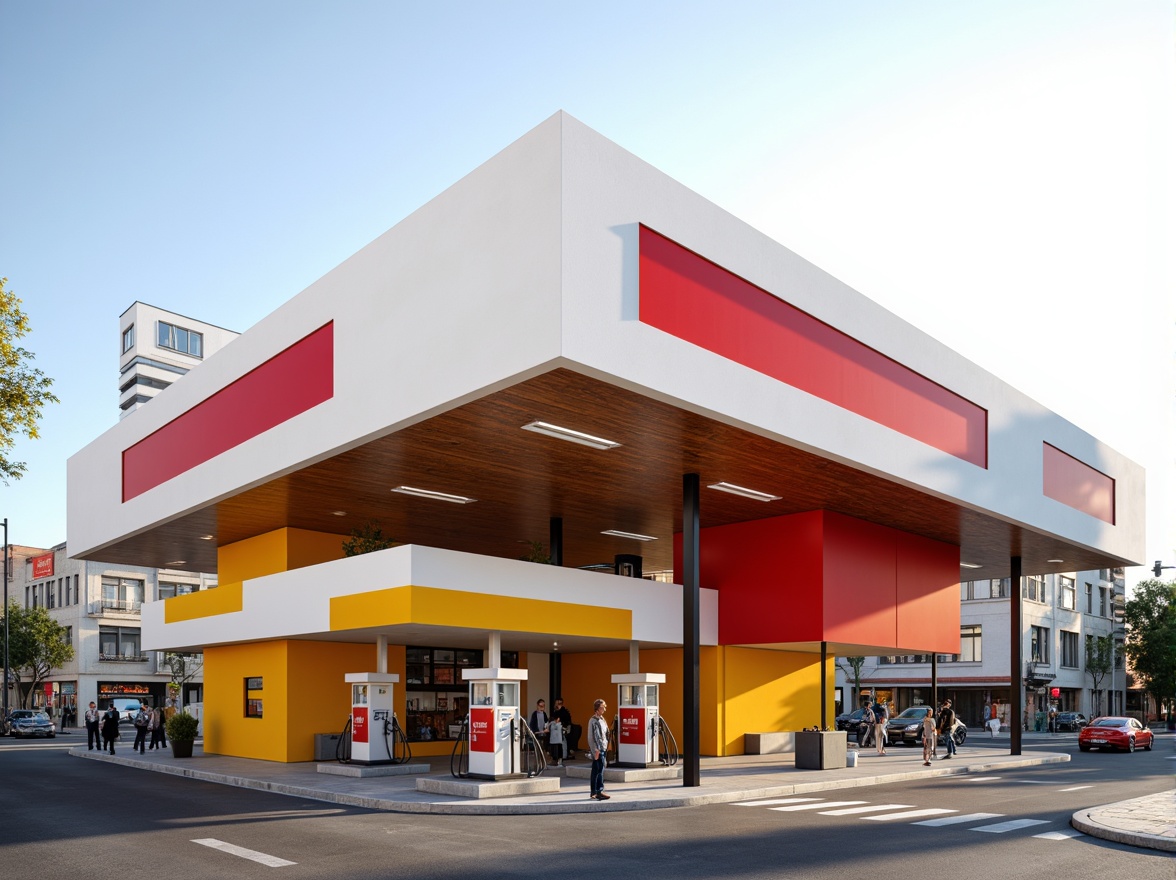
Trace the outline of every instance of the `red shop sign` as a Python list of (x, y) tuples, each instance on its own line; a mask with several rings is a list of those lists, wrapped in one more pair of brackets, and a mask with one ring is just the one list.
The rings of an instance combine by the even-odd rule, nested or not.
[(54, 565), (55, 557), (55, 553), (51, 553), (31, 558), (33, 579), (38, 579), (53, 576), (55, 570)]

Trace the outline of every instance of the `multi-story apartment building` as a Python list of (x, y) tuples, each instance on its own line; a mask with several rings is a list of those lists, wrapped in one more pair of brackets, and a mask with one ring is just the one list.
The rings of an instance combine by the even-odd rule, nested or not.
[[(1052, 706), (1061, 711), (1077, 711), (1088, 715), (1122, 713), (1126, 687), (1121, 615), (1126, 591), (1122, 568), (1024, 577), (1022, 581), (1022, 633), (1025, 668), (1019, 671), (1026, 690), (1025, 717), (1033, 725), (1037, 714)], [(1010, 581), (1006, 579), (965, 581), (960, 584), (961, 612), (961, 653), (936, 657), (939, 699), (950, 698), (961, 718), (971, 727), (982, 724), (985, 706), (994, 707), (1006, 722), (1010, 696)], [(931, 654), (867, 657), (861, 669), (861, 685), (901, 709), (931, 702)], [(1087, 643), (1108, 635), (1115, 646), (1111, 672), (1096, 683), (1087, 668)], [(837, 684), (849, 709), (854, 681), (843, 660), (838, 665)]]
[[(75, 652), (74, 661), (54, 671), (32, 696), (32, 705), (49, 709), (58, 720), (66, 707), (76, 709), (96, 700), (102, 707), (115, 697), (141, 697), (156, 705), (164, 704), (172, 677), (171, 668), (164, 662), (164, 652), (145, 652), (141, 649), (140, 620), (143, 603), (215, 587), (215, 577), (200, 573), (70, 559), (64, 543), (48, 549), (15, 546), (11, 548), (9, 597), (26, 608), (43, 607), (65, 630)], [(196, 676), (179, 696), (184, 704), (201, 701), (202, 676)], [(10, 691), (10, 704), (17, 705), (19, 696)]]
[(120, 419), (142, 406), (184, 374), (236, 338), (238, 333), (136, 301), (120, 316), (120, 360), (119, 393)]

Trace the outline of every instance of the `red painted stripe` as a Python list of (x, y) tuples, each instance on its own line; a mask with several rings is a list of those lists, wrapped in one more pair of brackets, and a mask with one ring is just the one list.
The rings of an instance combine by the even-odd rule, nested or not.
[(1115, 521), (1115, 480), (1048, 443), (1043, 443), (1043, 492), (1046, 496), (1113, 525)]
[(987, 467), (987, 411), (979, 406), (655, 232), (640, 227), (640, 321), (664, 331), (976, 465)]
[(333, 322), (323, 326), (184, 413), (123, 452), (123, 502), (127, 501), (333, 397)]

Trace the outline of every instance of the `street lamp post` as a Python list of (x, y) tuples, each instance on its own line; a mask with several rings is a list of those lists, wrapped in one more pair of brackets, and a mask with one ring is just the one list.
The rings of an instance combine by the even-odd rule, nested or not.
[(6, 516), (3, 520), (3, 606), (4, 622), (3, 645), (4, 674), (3, 691), (3, 714), (0, 719), (7, 719), (9, 710), (9, 618), (8, 583), (9, 579), (8, 522)]

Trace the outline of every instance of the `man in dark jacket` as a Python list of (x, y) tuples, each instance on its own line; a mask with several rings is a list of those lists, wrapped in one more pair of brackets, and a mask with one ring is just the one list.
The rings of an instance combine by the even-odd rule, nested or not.
[(101, 724), (101, 728), (103, 743), (103, 750), (109, 749), (110, 754), (115, 754), (115, 742), (118, 738), (119, 734), (119, 720), (120, 716), (119, 709), (112, 703), (103, 716)]
[(955, 741), (952, 735), (955, 724), (955, 714), (950, 700), (944, 700), (938, 718), (937, 732), (945, 738), (946, 753), (942, 759), (949, 759), (956, 753)]
[(562, 698), (556, 698), (552, 714), (552, 720), (558, 720), (567, 732), (565, 747), (566, 758), (575, 758), (575, 750), (578, 746), (578, 741), (581, 729), (578, 725), (573, 725), (570, 712), (566, 707)]

